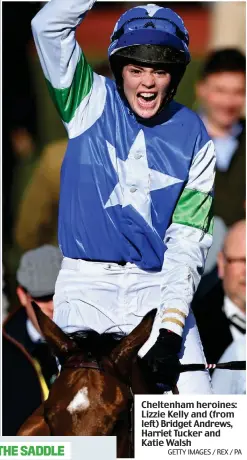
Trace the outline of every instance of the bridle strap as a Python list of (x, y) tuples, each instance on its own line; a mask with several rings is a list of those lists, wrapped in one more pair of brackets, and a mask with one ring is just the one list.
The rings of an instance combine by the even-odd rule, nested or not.
[[(105, 370), (101, 362), (100, 362), (95, 359), (91, 359), (87, 361), (81, 360), (81, 356), (79, 355), (71, 355), (65, 362), (62, 366), (62, 367), (61, 371), (66, 368), (70, 368), (77, 369), (79, 368), (92, 369), (96, 370), (100, 372), (112, 374), (109, 370)], [(124, 380), (123, 376), (119, 374), (119, 372), (114, 362), (108, 358), (107, 358), (111, 365), (114, 370), (114, 371), (113, 375), (118, 377), (120, 381), (126, 385), (127, 387), (131, 389), (131, 386), (129, 380), (125, 381)]]
[(84, 360), (81, 353), (77, 353), (70, 356), (66, 359), (62, 366), (62, 370), (66, 368), (71, 368), (75, 369), (80, 368), (92, 369), (97, 370), (101, 372), (105, 372), (102, 366), (99, 362), (100, 361), (96, 360), (89, 352), (85, 360), (85, 356), (84, 355)]
[(94, 361), (88, 362), (84, 362), (86, 361), (79, 362), (76, 360), (75, 359), (75, 363), (72, 359), (71, 362), (66, 362), (62, 367), (62, 369), (67, 368), (75, 368), (73, 369), (81, 368), (92, 369), (97, 370), (101, 372), (104, 372), (104, 369), (100, 366), (98, 362)]

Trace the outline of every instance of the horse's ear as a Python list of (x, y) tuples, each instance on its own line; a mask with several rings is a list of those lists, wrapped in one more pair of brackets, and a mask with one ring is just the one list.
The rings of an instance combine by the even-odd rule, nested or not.
[(74, 351), (77, 347), (76, 343), (63, 332), (47, 315), (43, 313), (39, 306), (32, 300), (32, 305), (36, 315), (38, 323), (40, 327), (42, 333), (48, 344), (52, 349), (55, 355), (63, 355)]
[(141, 322), (129, 335), (125, 337), (117, 347), (115, 347), (111, 354), (110, 358), (115, 364), (121, 373), (122, 375), (126, 376), (130, 371), (133, 359), (135, 358), (139, 350), (142, 346), (148, 339), (152, 329), (153, 322), (157, 312), (157, 309), (152, 309), (149, 313), (145, 315)]

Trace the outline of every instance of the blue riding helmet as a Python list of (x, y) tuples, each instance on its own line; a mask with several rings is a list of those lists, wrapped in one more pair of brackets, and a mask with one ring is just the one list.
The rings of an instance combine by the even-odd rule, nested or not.
[(122, 84), (122, 68), (129, 62), (135, 62), (153, 66), (165, 66), (168, 70), (172, 77), (172, 81), (169, 90), (165, 103), (169, 102), (174, 96), (179, 83), (191, 58), (188, 47), (189, 41), (189, 35), (187, 30), (184, 25), (183, 20), (175, 12), (168, 8), (160, 7), (153, 4), (135, 7), (125, 12), (120, 18), (116, 24), (111, 37), (111, 43), (108, 49), (108, 55), (110, 64), (118, 86), (121, 90)]
[(135, 7), (125, 12), (120, 18), (116, 24), (111, 39), (111, 43), (108, 50), (108, 55), (109, 59), (120, 50), (126, 48), (136, 45), (157, 45), (171, 48), (181, 53), (181, 58), (183, 55), (183, 62), (186, 66), (190, 61), (190, 54), (188, 49), (189, 39), (188, 32), (181, 18), (175, 12), (168, 8), (160, 7), (153, 4)]

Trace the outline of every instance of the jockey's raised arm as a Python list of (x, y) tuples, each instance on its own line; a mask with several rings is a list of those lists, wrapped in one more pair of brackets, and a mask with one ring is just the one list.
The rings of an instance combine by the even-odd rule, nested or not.
[[(100, 96), (97, 90), (101, 83), (101, 78), (94, 74), (92, 68), (87, 62), (82, 50), (75, 37), (76, 27), (81, 23), (85, 16), (87, 11), (91, 9), (95, 1), (79, 0), (52, 0), (46, 4), (32, 20), (32, 29), (35, 42), (40, 61), (44, 74), (52, 99), (67, 130), (69, 137), (73, 137), (79, 134), (83, 128), (83, 119), (89, 116), (88, 110), (94, 106), (94, 112), (99, 106), (99, 99), (96, 105), (96, 101)], [(87, 106), (91, 97), (95, 99), (91, 101), (90, 107)]]

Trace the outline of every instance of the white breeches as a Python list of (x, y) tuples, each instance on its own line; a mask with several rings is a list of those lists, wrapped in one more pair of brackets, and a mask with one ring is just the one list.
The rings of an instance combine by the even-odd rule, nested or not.
[[(54, 300), (54, 321), (66, 332), (74, 332), (79, 330), (92, 329), (100, 333), (109, 332), (117, 332), (128, 334), (139, 324), (145, 314), (155, 307), (159, 310), (161, 299), (160, 288), (162, 280), (162, 272), (156, 273), (143, 271), (133, 264), (127, 263), (124, 267), (114, 263), (90, 262), (64, 258), (56, 284)], [(203, 350), (195, 320), (192, 311), (186, 319), (183, 335), (183, 342), (180, 355), (181, 364), (192, 363), (206, 363)], [(197, 372), (191, 372), (181, 373), (177, 385), (180, 394), (212, 394), (209, 374), (206, 370)], [(140, 356), (144, 356), (155, 342), (161, 326), (159, 316), (157, 314), (150, 337), (139, 352)]]

